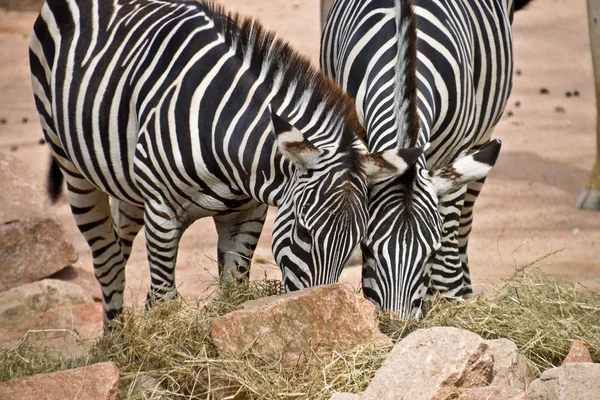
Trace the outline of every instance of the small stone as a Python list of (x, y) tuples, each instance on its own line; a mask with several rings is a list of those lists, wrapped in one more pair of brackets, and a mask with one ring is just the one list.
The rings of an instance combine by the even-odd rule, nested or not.
[(53, 373), (35, 375), (6, 382), (0, 382), (0, 392), (3, 400), (25, 400), (29, 399), (62, 400), (66, 399), (111, 400), (117, 399), (119, 371), (117, 366), (112, 362), (105, 362), (84, 367)]
[(575, 228), (572, 230), (572, 234), (575, 235), (579, 235), (581, 232), (579, 228)]
[(599, 398), (600, 390), (600, 364), (594, 363), (588, 363), (576, 362), (566, 364), (556, 368), (552, 368), (543, 372), (540, 377), (532, 382), (527, 391), (532, 400), (547, 400), (551, 399), (580, 400), (590, 400)]
[(511, 111), (509, 110), (506, 115), (508, 116), (506, 117), (510, 117), (509, 118), (514, 116), (514, 115), (513, 111)]
[(573, 96), (575, 97), (579, 97), (580, 95), (580, 93), (576, 88), (573, 92)]
[(560, 113), (564, 113), (566, 112), (565, 108), (561, 106), (557, 106), (555, 109), (555, 112)]
[(12, 152), (16, 152), (18, 149), (18, 145), (14, 144), (10, 145), (10, 151)]
[(522, 75), (522, 71), (520, 69), (516, 69), (515, 74), (518, 76)]
[(515, 103), (515, 107), (517, 107), (517, 108), (521, 106), (521, 102), (520, 101), (516, 101)]
[(549, 90), (546, 88), (541, 88), (540, 90), (540, 94), (544, 95), (548, 95), (549, 94)]
[(29, 123), (28, 122), (28, 117), (23, 117), (21, 121), (23, 124)]
[(573, 342), (569, 351), (563, 362), (563, 365), (570, 363), (582, 362), (586, 362), (590, 363), (593, 362), (591, 356), (587, 347), (582, 341), (577, 340)]
[(570, 98), (573, 97), (573, 93), (569, 91), (568, 91), (565, 93), (566, 97)]
[(42, 139), (39, 139), (38, 143), (39, 145), (43, 145), (47, 143), (46, 142), (44, 138), (40, 138)]
[(0, 118), (0, 124), (4, 125), (4, 124), (8, 123), (7, 122), (6, 118)]

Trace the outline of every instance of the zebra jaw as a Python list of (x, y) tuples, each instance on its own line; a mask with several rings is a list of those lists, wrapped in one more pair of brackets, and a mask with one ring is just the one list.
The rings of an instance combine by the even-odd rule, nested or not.
[(412, 148), (396, 149), (369, 154), (362, 155), (362, 162), (363, 168), (368, 178), (370, 185), (386, 179), (394, 177), (398, 177), (405, 173), (416, 161), (423, 152), (425, 148), (410, 147)]
[(429, 173), (429, 179), (439, 195), (442, 195), (458, 188), (470, 182), (479, 180), (487, 176), (497, 160), (501, 147), (501, 142), (498, 138), (483, 146), (476, 152), (461, 158), (447, 166)]

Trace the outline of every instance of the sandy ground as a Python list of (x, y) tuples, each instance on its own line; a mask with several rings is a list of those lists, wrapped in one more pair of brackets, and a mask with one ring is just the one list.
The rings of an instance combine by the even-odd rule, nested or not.
[[(515, 68), (519, 71), (505, 116), (495, 130), (495, 136), (503, 140), (503, 151), (476, 206), (475, 225), (471, 236), (470, 253), (473, 280), (478, 290), (485, 290), (487, 284), (496, 284), (522, 266), (543, 258), (536, 264), (547, 272), (563, 274), (594, 290), (600, 290), (600, 241), (600, 213), (575, 210), (574, 205), (594, 160), (595, 103), (587, 27), (585, 0), (536, 0), (529, 10), (518, 13), (514, 26), (515, 48)], [(38, 142), (42, 136), (30, 88), (27, 55), (28, 35), (36, 14), (0, 10), (0, 121), (0, 150), (22, 159), (40, 174), (39, 186), (44, 187), (49, 150)], [(319, 30), (319, 0), (229, 0), (227, 6), (258, 17), (269, 27), (276, 30), (318, 64)], [(186, 233), (181, 243), (177, 268), (177, 281), (180, 292), (186, 299), (194, 299), (216, 275), (216, 235), (211, 218), (197, 221)], [(142, 234), (137, 238), (127, 270), (128, 293), (126, 298), (129, 303), (143, 299), (149, 276)], [(49, 209), (61, 221), (80, 256), (79, 265), (91, 270), (91, 254), (73, 222), (65, 199)], [(280, 276), (279, 269), (271, 262), (270, 233), (274, 214), (272, 210), (257, 251), (252, 272), (253, 278)], [(345, 269), (343, 280), (359, 286), (360, 266), (352, 266)], [(580, 92), (579, 97), (566, 97), (566, 91)], [(540, 88), (547, 88), (549, 95), (541, 95)]]

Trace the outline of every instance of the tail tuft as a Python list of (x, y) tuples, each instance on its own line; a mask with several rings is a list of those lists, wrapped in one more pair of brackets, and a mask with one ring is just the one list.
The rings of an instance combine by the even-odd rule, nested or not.
[(51, 157), (51, 161), (49, 170), (48, 175), (48, 185), (47, 190), (52, 203), (56, 203), (62, 192), (64, 177), (58, 163), (54, 157)]

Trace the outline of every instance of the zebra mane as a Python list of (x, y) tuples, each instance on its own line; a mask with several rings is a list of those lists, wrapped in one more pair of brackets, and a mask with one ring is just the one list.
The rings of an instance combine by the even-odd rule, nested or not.
[[(417, 144), (420, 128), (417, 109), (417, 82), (416, 78), (417, 58), (417, 31), (416, 18), (414, 14), (412, 0), (395, 0), (395, 12), (397, 35), (397, 51), (395, 67), (394, 98), (394, 111), (397, 127), (397, 143), (399, 148), (412, 147)], [(414, 183), (416, 179), (416, 167), (412, 166), (401, 178), (405, 191), (404, 199), (407, 209), (411, 209), (414, 189)]]
[[(210, 0), (200, 0), (201, 4), (208, 9), (209, 15), (223, 35), (225, 42), (241, 56), (245, 63), (259, 75), (264, 74), (268, 75), (266, 81), (271, 81), (273, 86), (285, 87), (296, 84), (305, 97), (310, 92), (310, 107), (315, 110), (324, 106), (326, 110), (333, 110), (333, 117), (342, 117), (346, 128), (342, 137), (343, 145), (350, 145), (354, 140), (354, 134), (363, 140), (366, 135), (356, 113), (354, 99), (350, 96), (320, 70), (312, 65), (308, 58), (293, 49), (289, 43), (282, 39), (277, 37), (275, 33), (265, 28), (258, 20), (235, 13), (228, 12), (219, 4)], [(322, 113), (321, 118), (326, 118), (328, 113)]]

